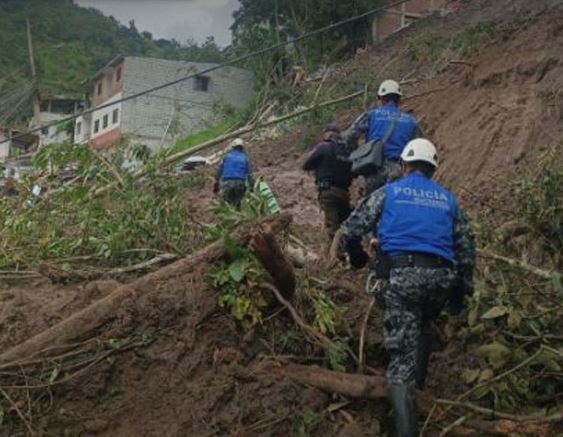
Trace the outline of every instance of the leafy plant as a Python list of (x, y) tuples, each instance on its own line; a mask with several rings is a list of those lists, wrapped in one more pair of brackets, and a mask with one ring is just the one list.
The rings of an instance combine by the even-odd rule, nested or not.
[(519, 214), (543, 236), (545, 241), (552, 247), (552, 253), (561, 253), (563, 249), (563, 168), (559, 155), (563, 147), (562, 143), (550, 149), (545, 156), (542, 163), (536, 171), (536, 175), (530, 174), (515, 184), (515, 191), (519, 204)]
[[(563, 403), (561, 397), (563, 369), (563, 339), (560, 334), (563, 321), (563, 307), (560, 303), (563, 296), (563, 286), (560, 275), (556, 273), (549, 279), (531, 278), (527, 272), (504, 264), (486, 266), (486, 274), (477, 279), (467, 316), (468, 328), (458, 331), (458, 335), (469, 342), (473, 363), (463, 374), (464, 381), (473, 386), (471, 394), (474, 399), (486, 399), (493, 403), (495, 409), (526, 414), (544, 414), (561, 407)], [(528, 251), (527, 245), (535, 244), (538, 235), (548, 244), (542, 244), (536, 256), (558, 269), (561, 265), (560, 253), (563, 212), (561, 205), (563, 177), (562, 167), (556, 151), (559, 146), (548, 151), (537, 171), (526, 175), (514, 185), (517, 201), (515, 222), (526, 224), (526, 244), (514, 245), (503, 243), (499, 249), (506, 255), (517, 259), (522, 257), (520, 251)], [(494, 234), (482, 234), (483, 242), (493, 246), (499, 241)]]
[(294, 415), (291, 429), (291, 433), (292, 437), (307, 437), (310, 435), (308, 429), (313, 422), (317, 414), (308, 406), (304, 406), (302, 410)]
[[(88, 149), (70, 145), (63, 145), (58, 147), (45, 147), (37, 154), (35, 161), (37, 168), (44, 173), (38, 178), (32, 175), (19, 186), (19, 196), (0, 198), (0, 265), (7, 268), (18, 266), (32, 267), (42, 260), (54, 260), (90, 256), (109, 267), (113, 265), (125, 265), (142, 261), (160, 251), (179, 253), (189, 252), (198, 242), (197, 229), (190, 222), (183, 205), (183, 190), (195, 181), (190, 178), (178, 180), (150, 171), (142, 181), (135, 180), (120, 168), (123, 154), (129, 153), (127, 147), (114, 155), (105, 157), (92, 154)], [(49, 196), (29, 203), (29, 191), (34, 184), (39, 184)], [(69, 185), (64, 185), (59, 176), (59, 169), (74, 168), (76, 180)], [(92, 196), (92, 192), (101, 186), (114, 181), (118, 182), (120, 188), (101, 196)]]
[(259, 263), (245, 251), (241, 248), (233, 245), (232, 241), (226, 244), (234, 258), (230, 263), (223, 262), (213, 266), (210, 276), (214, 287), (220, 291), (218, 302), (221, 307), (227, 309), (235, 319), (239, 321), (247, 329), (262, 321), (263, 309), (267, 306), (267, 302), (259, 285), (262, 281), (264, 273)]

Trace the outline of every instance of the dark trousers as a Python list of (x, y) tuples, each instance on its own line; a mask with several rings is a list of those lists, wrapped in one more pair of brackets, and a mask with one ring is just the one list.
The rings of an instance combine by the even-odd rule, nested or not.
[(221, 181), (220, 186), (220, 193), (221, 197), (224, 201), (237, 208), (240, 208), (241, 203), (246, 191), (246, 183), (244, 180), (232, 179), (229, 179)]
[(338, 187), (330, 187), (330, 188), (319, 190), (319, 199), (320, 205), (324, 213), (325, 227), (329, 235), (330, 239), (332, 239), (342, 223), (347, 219), (351, 212), (349, 191)]
[(384, 310), (385, 344), (390, 356), (390, 361), (387, 371), (387, 379), (390, 384), (415, 384), (418, 350), (421, 346), (420, 341), (430, 324), (440, 313), (449, 298), (450, 292), (456, 281), (456, 275), (454, 269), (444, 268), (405, 267), (392, 269), (389, 280), (383, 286), (378, 301)]

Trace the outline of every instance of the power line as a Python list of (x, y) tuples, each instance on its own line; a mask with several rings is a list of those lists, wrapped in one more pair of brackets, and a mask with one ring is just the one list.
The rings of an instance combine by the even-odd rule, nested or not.
[[(131, 100), (136, 99), (142, 96), (177, 84), (204, 74), (212, 72), (244, 61), (251, 58), (262, 55), (281, 48), (301, 41), (373, 15), (390, 8), (400, 5), (410, 0), (400, 0), (386, 5), (323, 27), (297, 37), (273, 45), (219, 64), (213, 66), (198, 72), (152, 88), (142, 91), (112, 102), (93, 108), (88, 109), (82, 112), (48, 124), (29, 130), (26, 132), (12, 137), (12, 139), (16, 139), (44, 129), (63, 124), (76, 119), (81, 116), (87, 115), (100, 110)], [(9, 141), (4, 139), (0, 144)]]

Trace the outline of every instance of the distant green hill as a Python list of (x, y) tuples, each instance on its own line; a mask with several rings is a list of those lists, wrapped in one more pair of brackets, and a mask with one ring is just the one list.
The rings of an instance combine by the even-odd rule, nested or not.
[(25, 83), (30, 78), (26, 33), (26, 17), (29, 16), (32, 26), (32, 33), (37, 63), (39, 89), (43, 97), (66, 95), (77, 96), (82, 92), (82, 83), (117, 54), (214, 62), (222, 60), (222, 52), (211, 39), (202, 45), (181, 45), (177, 42), (163, 39), (153, 39), (151, 33), (138, 31), (132, 21), (128, 27), (94, 9), (80, 7), (71, 0), (0, 0), (0, 97), (12, 88)]

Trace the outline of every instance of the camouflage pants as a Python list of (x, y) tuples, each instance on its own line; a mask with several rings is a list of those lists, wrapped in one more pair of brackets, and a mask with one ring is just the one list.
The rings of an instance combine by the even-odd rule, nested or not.
[(224, 201), (237, 208), (239, 208), (246, 191), (246, 182), (243, 180), (231, 179), (221, 181), (220, 186), (220, 193), (221, 197)]
[(351, 212), (349, 191), (338, 187), (330, 187), (332, 188), (324, 189), (319, 191), (319, 202), (324, 213), (325, 226), (331, 241), (342, 223), (347, 219)]
[(384, 309), (385, 344), (390, 356), (390, 361), (387, 371), (387, 378), (389, 383), (400, 383), (409, 384), (414, 383), (417, 360), (417, 350), (423, 330), (428, 329), (430, 322), (439, 315), (449, 297), (450, 291), (455, 283), (456, 277), (454, 269), (444, 268), (403, 267), (391, 269), (390, 278), (381, 288), (381, 292), (378, 296), (378, 302)]
[(402, 175), (401, 166), (398, 161), (384, 161), (383, 165), (379, 171), (376, 174), (365, 177), (365, 184), (363, 188), (361, 193), (362, 197), (367, 196), (387, 183), (399, 179)]

